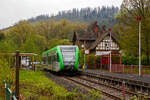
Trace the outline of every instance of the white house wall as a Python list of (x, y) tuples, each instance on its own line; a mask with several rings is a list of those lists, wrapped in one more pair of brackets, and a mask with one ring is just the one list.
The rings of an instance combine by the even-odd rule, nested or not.
[[(106, 36), (100, 43), (99, 42), (96, 48), (96, 50), (110, 50), (111, 47), (111, 50), (119, 50), (119, 46), (118, 45), (112, 38), (110, 40), (110, 36)], [(110, 43), (111, 41), (111, 45), (110, 47)]]

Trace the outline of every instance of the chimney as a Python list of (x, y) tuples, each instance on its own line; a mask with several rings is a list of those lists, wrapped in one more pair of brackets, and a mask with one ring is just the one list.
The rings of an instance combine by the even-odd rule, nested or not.
[(95, 21), (94, 25), (95, 23), (94, 27), (95, 25), (95, 32), (98, 38), (98, 34), (100, 29), (98, 25), (97, 26), (97, 21)]

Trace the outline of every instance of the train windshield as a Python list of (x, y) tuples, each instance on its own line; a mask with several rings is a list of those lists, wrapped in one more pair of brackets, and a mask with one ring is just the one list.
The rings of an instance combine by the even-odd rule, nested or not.
[(64, 65), (74, 65), (75, 64), (76, 56), (76, 47), (71, 47), (67, 46), (69, 47), (60, 47), (62, 53)]

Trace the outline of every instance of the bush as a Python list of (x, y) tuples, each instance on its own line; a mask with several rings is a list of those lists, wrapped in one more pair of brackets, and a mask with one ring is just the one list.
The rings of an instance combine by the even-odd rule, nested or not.
[(141, 61), (142, 65), (148, 65), (146, 56), (142, 56), (142, 57)]
[[(0, 88), (1, 92), (4, 92), (4, 79), (8, 84), (12, 85), (13, 82), (14, 84), (15, 79), (15, 77), (14, 79), (15, 73), (12, 71), (14, 71), (12, 67), (12, 69), (10, 68), (8, 63), (6, 59), (5, 58), (1, 58), (0, 61)], [(14, 86), (11, 86), (11, 89), (14, 90)]]
[[(139, 63), (139, 58), (137, 57), (132, 56), (128, 56), (124, 55), (126, 56), (122, 56), (122, 63), (126, 65), (138, 65)], [(147, 65), (146, 57), (144, 55), (143, 57), (142, 55), (141, 60), (142, 65)]]
[(138, 63), (138, 59), (136, 57), (130, 56), (122, 56), (122, 64), (129, 65), (137, 65)]

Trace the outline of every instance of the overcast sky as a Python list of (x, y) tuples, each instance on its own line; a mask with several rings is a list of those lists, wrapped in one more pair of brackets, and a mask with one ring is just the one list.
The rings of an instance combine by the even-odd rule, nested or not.
[(100, 7), (104, 5), (107, 6), (112, 6), (112, 5), (120, 7), (121, 4), (123, 0), (0, 0), (0, 29), (7, 27), (11, 25), (12, 25), (20, 20), (26, 19), (37, 16), (37, 15), (46, 14), (50, 15), (53, 14), (57, 14), (58, 11), (67, 10), (69, 10), (73, 8), (79, 8), (92, 7), (96, 7), (100, 6)]

